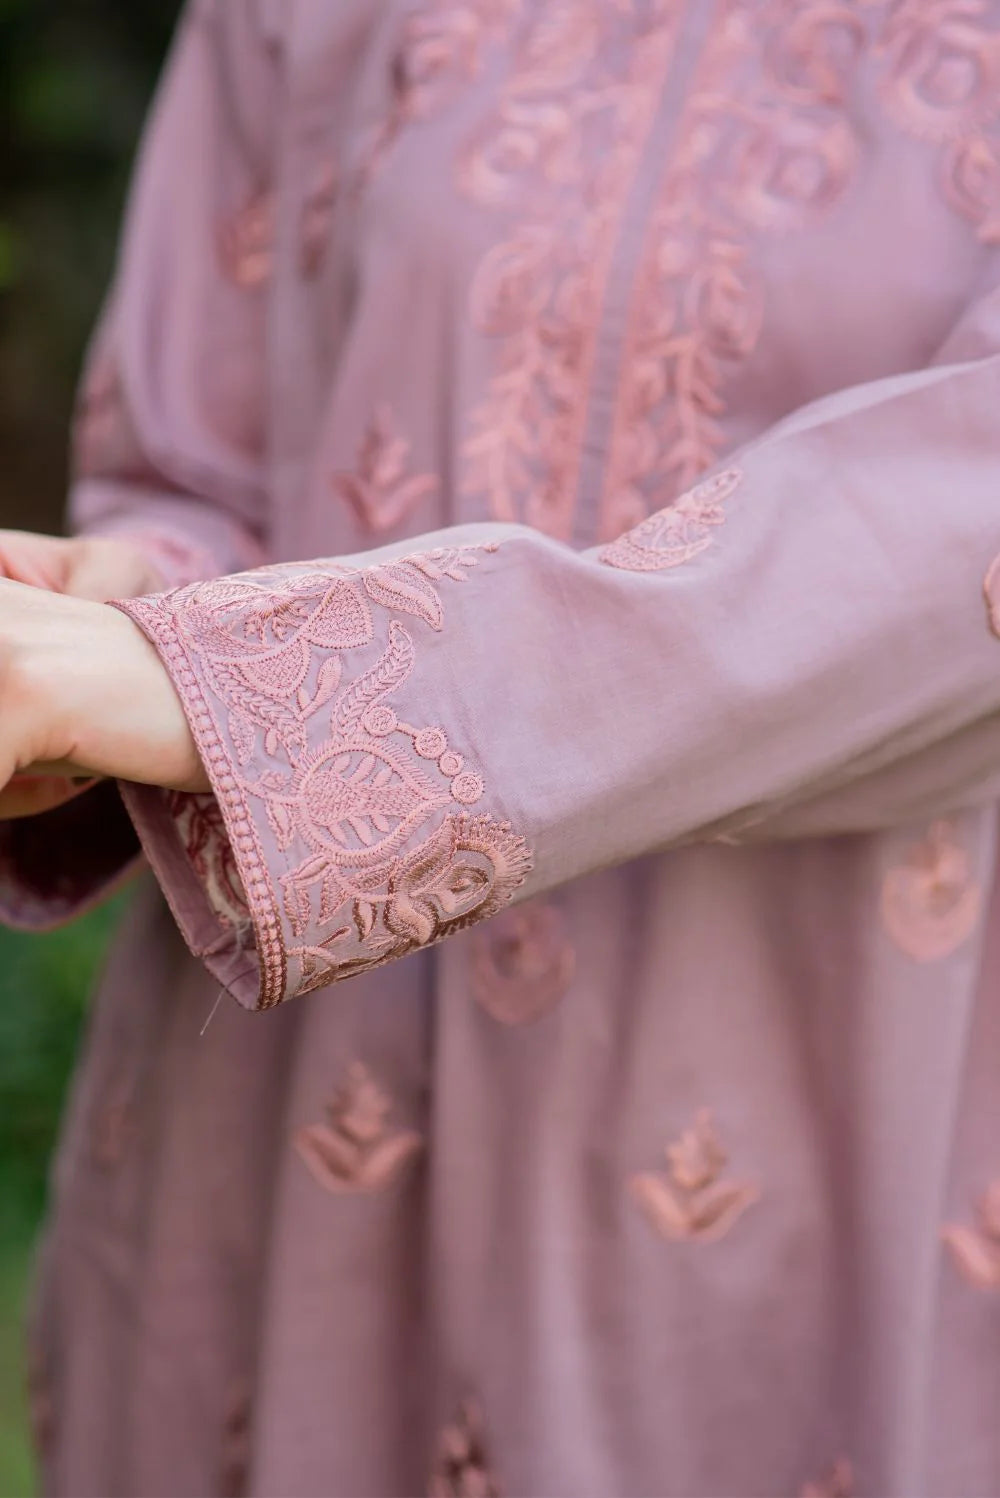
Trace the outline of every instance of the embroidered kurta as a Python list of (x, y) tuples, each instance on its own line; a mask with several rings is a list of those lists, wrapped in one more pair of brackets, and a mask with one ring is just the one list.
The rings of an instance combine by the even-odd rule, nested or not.
[(1000, 1492), (1000, 927), (995, 895), (1000, 722), (1000, 4), (979, 0), (345, 0), (332, 5), (200, 0), (185, 16), (141, 154), (117, 273), (81, 390), (73, 512), (83, 530), (143, 538), (173, 587), (121, 605), (151, 638), (181, 694), (214, 791), (202, 797), (103, 784), (59, 811), (0, 832), (0, 890), (7, 919), (30, 927), (70, 916), (134, 868), (140, 839), (154, 874), (129, 913), (101, 988), (58, 1155), (32, 1328), (31, 1378), (50, 1494), (574, 1498), (977, 1495)]

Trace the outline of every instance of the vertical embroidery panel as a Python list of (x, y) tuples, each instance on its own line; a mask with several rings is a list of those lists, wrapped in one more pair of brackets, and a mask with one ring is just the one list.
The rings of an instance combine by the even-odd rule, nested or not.
[(499, 212), (516, 203), (518, 216), (506, 237), (487, 253), (473, 280), (470, 307), (474, 327), (497, 346), (495, 375), (472, 417), (464, 451), (463, 491), (499, 520), (521, 520), (550, 534), (566, 537), (571, 529), (593, 369), (605, 292), (627, 202), (656, 114), (686, 5), (680, 0), (654, 0), (641, 12), (596, 0), (542, 7), (521, 37), (495, 109), (461, 155), (459, 186), (472, 201)]
[(375, 1192), (388, 1186), (423, 1147), (422, 1136), (414, 1130), (390, 1128), (388, 1121), (393, 1107), (390, 1097), (379, 1088), (367, 1068), (357, 1061), (350, 1067), (346, 1082), (327, 1107), (327, 1121), (303, 1127), (295, 1134), (295, 1148), (316, 1182), (334, 1194)]
[(665, 1148), (669, 1168), (664, 1172), (635, 1174), (629, 1183), (632, 1196), (654, 1229), (669, 1241), (718, 1242), (728, 1234), (748, 1209), (760, 1200), (760, 1189), (752, 1182), (724, 1178), (728, 1157), (719, 1140), (709, 1110), (701, 1110), (692, 1127), (682, 1132), (678, 1140)]
[(757, 347), (764, 317), (763, 292), (749, 258), (749, 236), (798, 231), (840, 200), (852, 176), (860, 149), (846, 109), (848, 77), (864, 42), (864, 29), (855, 6), (840, 0), (805, 0), (793, 10), (782, 0), (723, 0), (690, 88), (634, 284), (602, 501), (601, 536), (608, 539), (639, 522), (649, 511), (651, 497), (679, 493), (712, 465), (724, 448), (725, 386), (732, 373)]
[(902, 863), (886, 872), (880, 905), (884, 927), (899, 949), (918, 962), (929, 963), (945, 958), (957, 950), (975, 933), (982, 912), (982, 892), (974, 877), (969, 856), (959, 842), (954, 826), (948, 821), (935, 822), (924, 839), (910, 847)]

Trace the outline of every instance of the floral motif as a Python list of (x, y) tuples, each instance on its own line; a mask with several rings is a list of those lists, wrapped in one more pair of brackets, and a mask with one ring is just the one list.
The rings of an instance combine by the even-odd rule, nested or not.
[[(388, 867), (376, 865), (368, 877), (342, 878), (327, 899), (352, 912), (350, 922), (337, 928), (323, 943), (290, 948), (289, 958), (299, 964), (297, 992), (307, 992), (423, 946), (428, 946), (503, 909), (524, 879), (531, 865), (523, 841), (508, 826), (486, 815), (475, 817), (448, 815), (433, 834)], [(300, 888), (312, 870), (297, 870)]]
[(942, 1236), (960, 1273), (975, 1287), (984, 1290), (1000, 1290), (1000, 1182), (994, 1182), (988, 1188), (977, 1207), (978, 1225), (974, 1227), (958, 1224), (947, 1225), (942, 1231)]
[[(389, 699), (410, 677), (417, 659), (414, 638), (396, 615), (408, 616), (437, 631), (445, 621), (439, 586), (445, 579), (460, 582), (497, 543), (437, 548), (363, 569), (335, 565), (269, 568), (119, 605), (158, 641), (188, 705), (242, 879), (261, 966), (261, 1008), (280, 1001), (285, 991), (304, 992), (432, 941), (494, 913), (510, 900), (531, 866), (528, 848), (507, 823), (466, 811), (486, 790), (438, 725), (416, 726), (401, 720)], [(279, 878), (280, 910), (249, 806), (258, 800), (278, 848), (291, 865)], [(225, 865), (215, 870), (216, 893), (238, 913), (238, 893)], [(346, 675), (344, 654), (372, 645), (380, 652), (357, 675)], [(377, 646), (376, 607), (390, 614), (382, 646)], [(214, 843), (210, 828), (192, 856), (206, 859)], [(301, 943), (286, 950), (285, 930)], [(219, 710), (231, 750), (220, 736)]]
[(621, 569), (636, 572), (658, 571), (681, 566), (693, 559), (712, 545), (714, 530), (725, 522), (726, 515), (722, 505), (737, 489), (742, 477), (740, 470), (729, 469), (698, 485), (666, 508), (648, 517), (599, 552), (599, 562)]
[(940, 821), (933, 825), (924, 839), (910, 848), (903, 862), (886, 873), (881, 904), (883, 922), (889, 934), (902, 951), (919, 962), (933, 962), (952, 954), (975, 932), (981, 913), (982, 895), (972, 871), (969, 855), (961, 846), (952, 823)]
[[(501, 520), (520, 519), (554, 535), (570, 534), (604, 298), (625, 205), (654, 121), (684, 8), (679, 0), (654, 0), (640, 16), (629, 7), (587, 0), (582, 4), (541, 6), (520, 41), (494, 114), (461, 153), (458, 178), (465, 194), (485, 207), (498, 208), (527, 197), (528, 206), (506, 238), (488, 252), (474, 277), (470, 306), (475, 327), (498, 344), (497, 368), (485, 397), (473, 413), (464, 451), (463, 489)], [(571, 235), (559, 227), (569, 220), (575, 227)]]
[(715, 1131), (710, 1111), (702, 1110), (696, 1117), (693, 1127), (683, 1132), (677, 1141), (666, 1149), (668, 1168), (667, 1173), (642, 1173), (631, 1177), (630, 1188), (633, 1196), (654, 1228), (668, 1240), (710, 1242), (723, 1238), (750, 1207), (760, 1199), (760, 1189), (751, 1182), (722, 1179), (728, 1159)]
[(244, 289), (256, 289), (267, 282), (272, 272), (275, 224), (273, 195), (269, 190), (261, 189), (253, 194), (244, 205), (221, 224), (218, 237), (218, 246), (221, 266), (224, 273), (233, 283)]
[(1000, 29), (989, 25), (990, 6), (986, 0), (940, 0), (929, 6), (925, 0), (891, 0), (876, 50), (886, 67), (880, 88), (887, 110), (904, 130), (943, 148), (942, 179), (947, 198), (959, 212), (976, 226), (978, 237), (986, 245), (1000, 245)]
[(806, 1483), (800, 1491), (800, 1498), (854, 1498), (856, 1490), (852, 1464), (845, 1458), (839, 1458), (823, 1477)]
[(305, 1126), (295, 1135), (295, 1147), (313, 1177), (326, 1189), (335, 1193), (364, 1193), (377, 1191), (387, 1186), (424, 1146), (421, 1136), (413, 1130), (392, 1130), (387, 1123), (392, 1107), (391, 1099), (377, 1086), (366, 1066), (356, 1061), (349, 1069), (347, 1080), (327, 1108), (327, 1122)]
[(528, 1024), (544, 1015), (564, 996), (574, 975), (577, 957), (566, 933), (565, 922), (557, 907), (540, 901), (529, 901), (494, 918), (489, 924), (478, 929), (473, 936), (470, 969), (472, 994), (492, 1018), (506, 1025)]
[(299, 270), (304, 277), (312, 277), (318, 274), (324, 263), (329, 242), (330, 226), (340, 187), (340, 171), (336, 160), (328, 159), (321, 163), (301, 208), (299, 223)]
[(429, 1498), (501, 1498), (501, 1488), (491, 1468), (486, 1451), (482, 1414), (476, 1401), (467, 1398), (462, 1404), (455, 1420), (446, 1425), (439, 1438), (428, 1489)]
[(439, 484), (434, 474), (411, 474), (407, 472), (410, 449), (408, 441), (394, 432), (391, 412), (384, 406), (377, 412), (362, 441), (355, 473), (338, 473), (332, 481), (334, 492), (349, 503), (362, 523), (375, 532), (386, 531), (398, 525), (419, 505), (437, 495)]

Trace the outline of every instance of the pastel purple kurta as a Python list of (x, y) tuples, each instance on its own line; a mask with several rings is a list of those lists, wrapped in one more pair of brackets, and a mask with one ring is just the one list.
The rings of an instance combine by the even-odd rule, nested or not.
[[(34, 1320), (31, 1374), (51, 1494), (573, 1498), (986, 1495), (1000, 1493), (1000, 956), (994, 892), (1000, 736), (1000, 4), (984, 0), (336, 0), (203, 2), (186, 16), (143, 149), (119, 268), (80, 400), (75, 517), (89, 531), (143, 536), (176, 588), (123, 606), (153, 640), (184, 699), (215, 793), (197, 798), (131, 787), (108, 786), (0, 838), (0, 886), (8, 919), (37, 926), (100, 896), (143, 847), (173, 912), (150, 887), (135, 901), (101, 989), (60, 1150)], [(235, 996), (200, 1034), (221, 984)]]

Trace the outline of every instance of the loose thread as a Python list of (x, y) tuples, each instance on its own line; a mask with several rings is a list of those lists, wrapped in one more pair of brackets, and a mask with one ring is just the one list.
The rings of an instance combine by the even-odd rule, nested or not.
[(199, 1038), (204, 1036), (222, 1001), (226, 993), (226, 988), (221, 988), (207, 1017), (199, 1033)]

